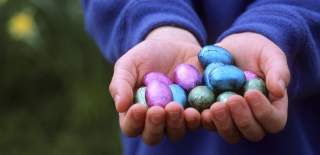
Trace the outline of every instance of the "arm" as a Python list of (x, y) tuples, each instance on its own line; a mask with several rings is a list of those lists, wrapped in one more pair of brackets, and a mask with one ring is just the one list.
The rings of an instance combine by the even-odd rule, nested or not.
[(291, 86), (295, 86), (295, 90), (289, 89), (289, 94), (293, 96), (305, 97), (303, 94), (313, 94), (318, 91), (317, 87), (319, 87), (320, 83), (315, 84), (315, 81), (320, 81), (320, 41), (319, 43), (320, 35), (319, 29), (320, 27), (320, 0), (314, 0), (257, 0), (249, 6), (246, 12), (240, 16), (232, 26), (224, 33), (220, 36), (219, 40), (231, 34), (243, 32), (255, 32), (263, 35), (270, 39), (284, 51), (287, 57), (289, 67), (292, 74)]
[(83, 0), (82, 3), (84, 8), (85, 20), (87, 30), (96, 41), (104, 55), (107, 58), (112, 62), (114, 62), (122, 55), (135, 45), (141, 41), (144, 40), (148, 33), (154, 29), (161, 26), (171, 26), (180, 27), (193, 33), (193, 34), (201, 44), (204, 44), (206, 39), (205, 32), (200, 20), (197, 16), (193, 9), (190, 1), (180, 0), (128, 0), (119, 1), (113, 0), (107, 0), (103, 1), (99, 0)]

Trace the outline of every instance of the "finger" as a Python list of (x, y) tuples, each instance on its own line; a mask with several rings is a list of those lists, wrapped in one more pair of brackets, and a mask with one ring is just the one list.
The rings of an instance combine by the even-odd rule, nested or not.
[(192, 108), (187, 108), (186, 110), (185, 108), (184, 115), (186, 124), (188, 128), (189, 129), (194, 130), (198, 128), (199, 128), (200, 124), (200, 118), (201, 120), (200, 116), (201, 117), (199, 112), (196, 109)]
[(114, 68), (114, 72), (112, 80), (109, 87), (109, 90), (113, 98), (116, 105), (116, 108), (118, 112), (124, 112), (128, 110), (133, 101), (133, 89), (135, 85), (135, 81), (137, 81), (137, 74), (134, 65), (126, 55), (125, 55), (119, 59), (116, 64)]
[(266, 131), (272, 133), (276, 133), (282, 130), (285, 126), (287, 119), (287, 105), (288, 103), (286, 91), (283, 98), (272, 103), (271, 105), (268, 100), (263, 94), (256, 90), (251, 90), (245, 93), (245, 98), (247, 101), (256, 119), (262, 126)]
[(234, 95), (228, 99), (227, 103), (226, 103), (230, 110), (232, 118), (233, 119), (235, 124), (239, 130), (245, 138), (251, 141), (258, 141), (262, 139), (264, 137), (265, 133), (263, 129), (254, 118), (250, 110), (250, 108), (246, 102), (244, 98), (238, 95)]
[(202, 111), (201, 116), (201, 123), (204, 128), (210, 131), (215, 131), (216, 129), (216, 128), (213, 121), (212, 120), (211, 116), (210, 109), (205, 109), (207, 110)]
[(150, 145), (154, 145), (160, 143), (162, 139), (164, 133), (165, 121), (165, 110), (162, 108), (158, 106), (153, 106), (155, 107), (151, 107), (147, 112), (147, 116), (145, 124), (145, 127), (142, 136), (145, 143)]
[(266, 75), (266, 82), (267, 88), (272, 95), (277, 97), (280, 98), (284, 96), (286, 88), (290, 80), (290, 73), (289, 71), (287, 62), (286, 57), (283, 51), (275, 45), (271, 43), (263, 47), (259, 60), (260, 58), (260, 67), (265, 75)]
[(144, 126), (147, 109), (146, 107), (140, 104), (135, 104), (130, 108), (126, 114), (122, 113), (121, 115), (120, 113), (120, 126), (122, 130), (123, 133), (130, 137), (132, 137), (137, 136), (141, 134)]
[(232, 121), (229, 110), (226, 104), (224, 103), (218, 102), (212, 105), (210, 111), (214, 122), (218, 132), (226, 141), (233, 144), (233, 143), (237, 143), (240, 139), (240, 134), (237, 130), (233, 122)]
[(166, 127), (169, 140), (176, 141), (181, 138), (185, 135), (185, 127), (183, 113), (183, 109), (179, 104), (172, 102), (165, 106), (166, 116), (166, 123), (167, 127)]

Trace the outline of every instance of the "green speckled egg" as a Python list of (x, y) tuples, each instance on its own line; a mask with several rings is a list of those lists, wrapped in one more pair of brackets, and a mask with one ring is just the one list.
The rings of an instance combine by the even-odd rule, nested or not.
[(236, 93), (229, 91), (225, 92), (224, 92), (220, 94), (217, 98), (217, 101), (220, 102), (227, 102), (228, 98), (229, 98), (233, 95), (238, 95)]
[(208, 108), (213, 104), (215, 100), (215, 96), (213, 92), (206, 86), (198, 86), (194, 88), (193, 88), (190, 92), (188, 96), (188, 101), (191, 107), (193, 107), (198, 110), (201, 111)]
[(143, 104), (143, 105), (147, 106), (147, 104), (145, 96), (146, 91), (146, 87), (142, 86), (144, 87), (140, 87), (139, 90), (138, 88), (135, 94), (135, 103)]
[(266, 86), (263, 80), (259, 78), (254, 78), (256, 79), (253, 79), (246, 81), (244, 88), (245, 92), (249, 91), (247, 90), (251, 90), (253, 89), (257, 90), (261, 92), (265, 95), (267, 95), (267, 91)]

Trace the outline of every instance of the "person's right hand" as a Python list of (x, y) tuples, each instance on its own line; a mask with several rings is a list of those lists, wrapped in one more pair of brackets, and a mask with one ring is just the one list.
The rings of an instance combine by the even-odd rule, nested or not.
[(161, 72), (172, 78), (174, 68), (179, 64), (185, 63), (193, 65), (201, 71), (201, 68), (198, 60), (197, 55), (201, 47), (193, 35), (189, 32), (178, 28), (170, 27), (162, 27), (152, 31), (146, 38), (146, 39), (131, 49), (116, 62), (114, 69), (114, 74), (109, 89), (116, 105), (116, 108), (119, 113), (119, 123), (123, 133), (130, 137), (135, 136), (142, 135), (144, 142), (151, 145), (159, 143), (164, 135), (164, 131), (166, 131), (167, 136), (174, 141), (183, 137), (187, 129), (195, 129), (199, 127), (200, 123), (200, 114), (196, 109), (192, 108), (183, 109), (179, 104), (171, 102), (164, 108), (155, 106), (150, 108), (148, 108), (141, 104), (133, 104), (133, 98), (134, 92), (142, 83), (143, 76), (147, 73), (153, 71)]

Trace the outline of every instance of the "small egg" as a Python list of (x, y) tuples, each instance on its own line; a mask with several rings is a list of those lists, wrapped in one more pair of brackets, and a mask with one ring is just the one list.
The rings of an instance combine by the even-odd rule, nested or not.
[(135, 103), (143, 104), (143, 105), (147, 106), (147, 104), (145, 96), (146, 91), (146, 87), (143, 86), (143, 87), (138, 88), (135, 94)]
[(188, 96), (188, 101), (190, 105), (191, 106), (195, 108), (200, 111), (201, 111), (208, 108), (213, 104), (215, 100), (215, 96), (213, 92), (206, 86), (198, 86), (194, 88), (190, 91), (190, 92)]
[(158, 106), (165, 107), (168, 103), (172, 101), (172, 95), (171, 90), (169, 86), (161, 82), (157, 81), (153, 81), (149, 83), (148, 84), (146, 87), (146, 99), (148, 106), (152, 107), (153, 106)]
[(187, 98), (185, 90), (183, 88), (176, 84), (173, 84), (169, 86), (171, 90), (173, 98), (173, 102), (174, 101), (180, 104), (181, 106), (186, 107), (187, 103), (186, 105), (187, 101), (186, 102)]
[(229, 91), (225, 92), (224, 92), (220, 94), (217, 98), (218, 103), (219, 102), (224, 102), (222, 103), (227, 102), (228, 98), (229, 98), (233, 95), (238, 95), (236, 93)]
[(167, 85), (173, 84), (172, 83), (172, 81), (164, 74), (160, 72), (151, 72), (147, 74), (144, 77), (143, 81), (146, 86), (153, 81), (158, 81), (163, 83)]
[(265, 95), (267, 95), (267, 91), (265, 83), (262, 79), (258, 78), (254, 78), (256, 79), (253, 79), (246, 81), (244, 88), (246, 93), (249, 90), (253, 90), (253, 89), (257, 90), (261, 92)]
[(203, 78), (204, 84), (210, 88), (212, 91), (213, 89), (213, 87), (210, 83), (209, 79), (209, 75), (210, 71), (211, 71), (219, 67), (225, 65), (222, 63), (212, 63), (210, 64), (205, 68)]
[(189, 64), (181, 64), (177, 66), (174, 71), (174, 82), (179, 85), (183, 88), (188, 91), (200, 84), (201, 84), (201, 75), (199, 71), (193, 66)]
[(236, 67), (231, 65), (226, 65), (219, 67), (209, 72), (209, 81), (215, 91), (216, 90), (223, 92), (226, 91), (232, 91), (232, 90), (236, 91), (240, 89), (245, 83), (245, 76), (243, 72), (243, 71)]
[(203, 67), (205, 67), (211, 63), (216, 62), (216, 63), (219, 62), (228, 65), (232, 65), (234, 61), (232, 55), (225, 49), (221, 47), (213, 45), (209, 45), (203, 47), (198, 54), (198, 58), (201, 63)]
[(254, 72), (248, 71), (247, 70), (245, 71), (244, 72), (246, 79), (247, 80), (249, 80), (257, 78), (257, 76)]

